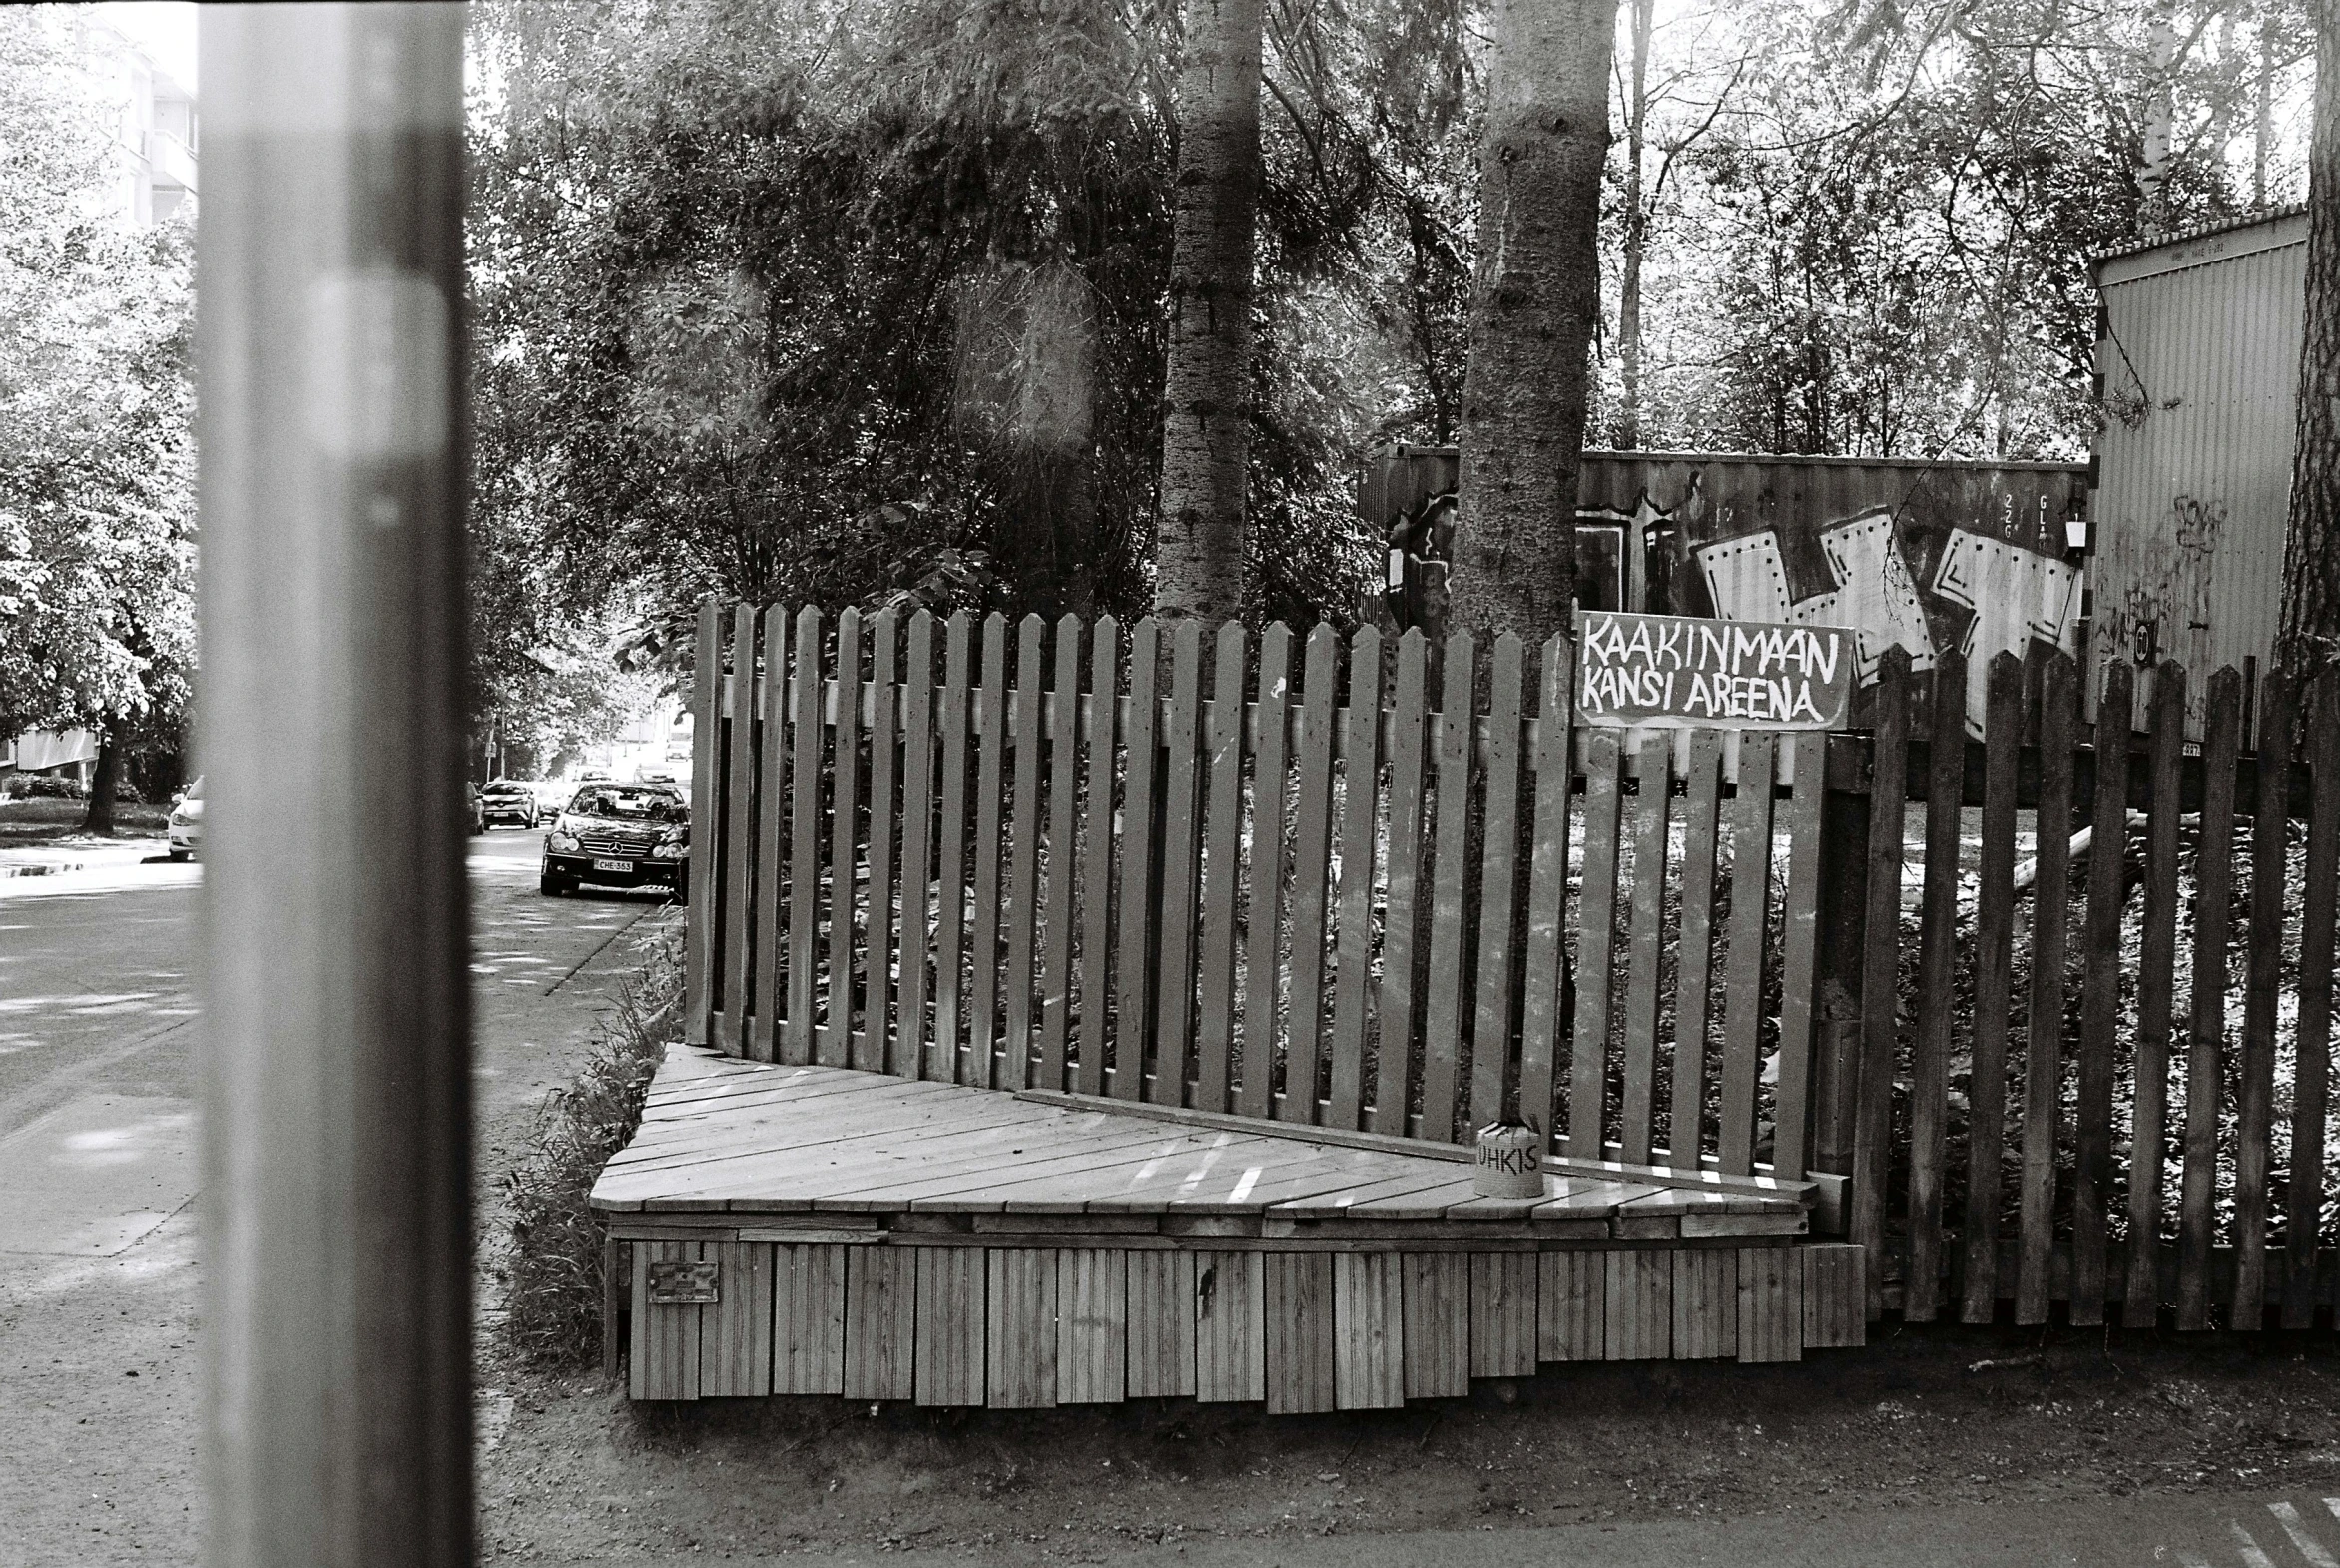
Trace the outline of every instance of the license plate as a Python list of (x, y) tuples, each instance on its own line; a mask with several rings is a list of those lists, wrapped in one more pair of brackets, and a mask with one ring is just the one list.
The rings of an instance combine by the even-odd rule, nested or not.
[(632, 873), (636, 867), (632, 860), (596, 858), (591, 862), (594, 870), (621, 873)]

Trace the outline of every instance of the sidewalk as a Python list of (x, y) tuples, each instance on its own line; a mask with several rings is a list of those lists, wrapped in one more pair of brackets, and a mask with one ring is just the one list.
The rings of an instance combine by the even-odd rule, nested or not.
[(117, 839), (79, 836), (26, 845), (0, 845), (0, 878), (55, 875), (90, 869), (128, 867), (168, 853), (166, 838)]

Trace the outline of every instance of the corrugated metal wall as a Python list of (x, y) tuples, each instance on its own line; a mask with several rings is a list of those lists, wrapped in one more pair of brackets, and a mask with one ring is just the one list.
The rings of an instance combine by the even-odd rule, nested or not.
[[(1864, 681), (1887, 646), (1907, 647), (1917, 670), (1931, 669), (1937, 649), (1960, 646), (1971, 659), (1970, 725), (1980, 734), (1982, 684), (1990, 656), (2004, 650), (2023, 654), (2035, 637), (2075, 653), (2081, 600), (2077, 570), (2065, 561), (2065, 521), (2084, 507), (2085, 469), (2079, 465), (1693, 454), (1586, 453), (1578, 487), (1580, 604), (1682, 615), (1853, 626), (1860, 630)], [(1398, 448), (1374, 459), (1361, 479), (1360, 513), (1379, 528), (1457, 482), (1454, 448)]]
[[(2097, 267), (2104, 313), (2096, 360), (2105, 419), (2097, 441), (2091, 661), (2176, 659), (2203, 676), (2221, 666), (2267, 668), (2277, 625), (2283, 540), (2289, 495), (2304, 304), (2306, 220), (2288, 217), (2108, 260)], [(2189, 736), (2200, 739), (2204, 681), (2189, 693)]]

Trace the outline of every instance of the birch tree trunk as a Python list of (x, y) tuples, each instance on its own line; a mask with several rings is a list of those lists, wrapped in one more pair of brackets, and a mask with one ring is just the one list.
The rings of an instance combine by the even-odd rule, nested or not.
[(1630, 0), (1632, 51), (1626, 121), (1627, 156), (1622, 270), (1619, 301), (1618, 348), (1622, 399), (1615, 430), (1619, 447), (1624, 450), (1641, 449), (1642, 379), (1642, 281), (1649, 218), (1643, 173), (1648, 111), (1647, 71), (1656, 0)]
[(2302, 676), (2340, 660), (2340, 7), (2319, 7), (2316, 25), (2317, 84), (2309, 159), (2308, 243), (2305, 314), (2292, 484), (2284, 558), (2278, 664)]
[(1157, 539), (1155, 607), (1158, 613), (1215, 620), (1232, 619), (1242, 610), (1245, 586), (1247, 457), (1255, 216), (1260, 178), (1259, 119), (1262, 34), (1261, 0), (1185, 0), (1185, 57), (1177, 88), (1179, 151), (1170, 288), (1163, 450)]
[(1606, 100), (1617, 0), (1495, 0), (1485, 131), (1480, 164), (1480, 214), (1461, 435), (1460, 509), (1449, 624), (1459, 630), (1515, 632), (1532, 647), (1569, 624), (1575, 588), (1574, 513), (1588, 390), (1588, 350), (1600, 303), (1596, 241), (1601, 175), (1609, 139)]

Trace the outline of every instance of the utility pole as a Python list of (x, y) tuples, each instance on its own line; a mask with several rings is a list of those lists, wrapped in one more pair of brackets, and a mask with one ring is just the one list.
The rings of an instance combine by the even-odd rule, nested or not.
[(207, 780), (203, 1225), (208, 1542), (212, 1568), (467, 1565), (473, 1549), (469, 1340), (470, 1066), (464, 849), (463, 614), (462, 6), (206, 6), (199, 27), (207, 143), (198, 232), (203, 660), (201, 743)]

